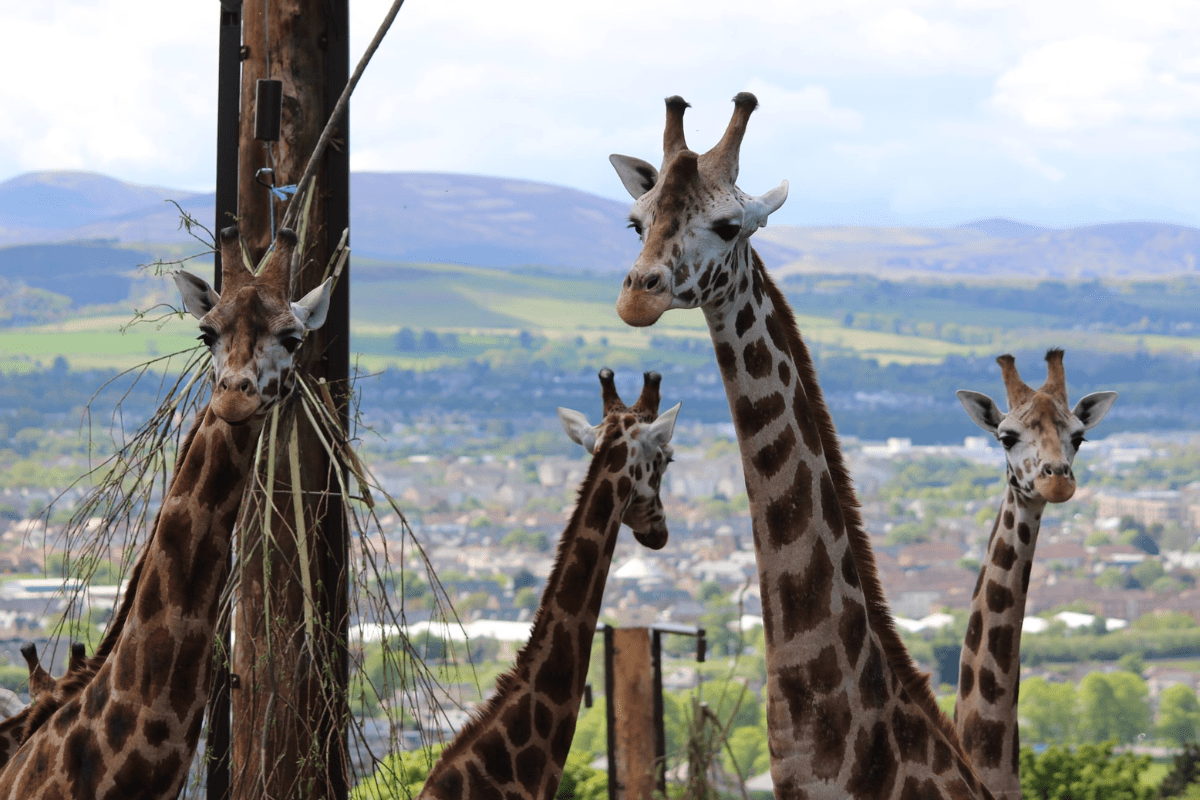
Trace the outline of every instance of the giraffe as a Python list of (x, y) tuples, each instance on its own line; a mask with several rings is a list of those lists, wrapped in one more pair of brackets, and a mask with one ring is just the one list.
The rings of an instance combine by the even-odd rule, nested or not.
[(291, 264), (298, 240), (291, 230), (279, 229), (270, 258), (257, 276), (244, 266), (236, 228), (227, 228), (220, 233), (224, 291), (219, 296), (204, 280), (180, 271), (174, 275), (186, 310), (200, 320), (201, 339), (211, 352), (214, 386), (209, 404), (201, 411), (143, 554), (138, 587), (113, 648), (91, 679), (35, 729), (0, 772), (0, 797), (34, 800), (64, 796), (80, 798), (172, 798), (178, 795), (195, 751), (212, 674), (212, 652), (219, 599), (226, 579), (226, 554), (263, 423), (270, 408), (288, 394), (294, 382), (293, 354), (306, 332), (323, 324), (329, 301), (329, 280), (297, 302), (290, 302)]
[(949, 720), (938, 710), (926, 676), (916, 669), (894, 628), (874, 566), (873, 555), (812, 360), (785, 299), (748, 240), (787, 199), (787, 182), (756, 198), (736, 188), (741, 141), (758, 99), (746, 92), (734, 97), (735, 111), (718, 145), (701, 156), (687, 148), (682, 122), (687, 103), (680, 97), (667, 98), (662, 171), (640, 159), (615, 154), (609, 159), (635, 201), (629, 219), (642, 241), (642, 251), (624, 279), (616, 309), (627, 325), (650, 326), (670, 308), (701, 308), (708, 324), (742, 455), (763, 604), (768, 738), (775, 797), (788, 800), (821, 797), (892, 798), (990, 797), (962, 750)]
[(971, 757), (977, 772), (997, 797), (1015, 800), (1021, 797), (1017, 708), (1020, 673), (1020, 641), (1029, 580), (1043, 511), (1047, 503), (1062, 503), (1072, 498), (1077, 484), (1071, 466), (1087, 431), (1102, 421), (1117, 398), (1115, 391), (1096, 392), (1083, 397), (1071, 411), (1067, 399), (1062, 350), (1052, 349), (1045, 354), (1049, 374), (1043, 386), (1035, 391), (1020, 379), (1012, 354), (998, 357), (1010, 410), (1005, 416), (988, 395), (962, 389), (956, 394), (974, 423), (997, 437), (1006, 452), (1006, 488), (973, 594), (968, 628), (960, 660), (960, 671), (954, 721), (963, 747)]
[(498, 680), (496, 692), (479, 714), (447, 746), (432, 769), (419, 797), (442, 800), (490, 797), (535, 800), (555, 797), (573, 737), (606, 580), (621, 523), (631, 527), (640, 543), (658, 549), (666, 544), (667, 532), (659, 492), (663, 473), (672, 456), (671, 439), (679, 405), (658, 416), (660, 375), (647, 372), (640, 400), (627, 409), (617, 394), (610, 369), (601, 371), (605, 417), (593, 428), (580, 412), (561, 408), (557, 411), (569, 436), (593, 454), (588, 474), (579, 489), (577, 505), (560, 539), (555, 561), (535, 616), (529, 641), (521, 650), (512, 669)]
[[(89, 659), (81, 642), (73, 642), (67, 671), (61, 679), (45, 681), (39, 677), (39, 693), (35, 701), (18, 713), (0, 723), (0, 770), (19, 747), (42, 723), (83, 688), (104, 664), (120, 636), (130, 613), (147, 555), (150, 550), (148, 542), (131, 571), (120, 605), (96, 651)], [(182, 442), (177, 454), (172, 480), (184, 461), (202, 420), (197, 418)], [(31, 672), (31, 695), (35, 672), (40, 669), (34, 645), (30, 643), (20, 648)], [(157, 514), (150, 531), (157, 528), (159, 518)]]
[[(29, 682), (31, 701), (36, 702), (38, 697), (54, 691), (59, 681), (51, 676), (41, 664), (37, 654), (37, 647), (32, 643), (27, 643), (19, 649), (28, 666), (30, 675)], [(86, 658), (86, 648), (82, 642), (74, 642), (71, 646), (67, 670), (65, 676), (83, 669)]]
[(19, 649), (29, 669), (29, 690), (31, 702), (18, 712), (0, 722), (0, 767), (3, 766), (24, 740), (33, 707), (53, 693), (61, 682), (84, 668), (86, 651), (82, 642), (74, 642), (71, 647), (71, 653), (66, 673), (59, 679), (53, 678), (40, 663), (34, 643), (27, 643)]

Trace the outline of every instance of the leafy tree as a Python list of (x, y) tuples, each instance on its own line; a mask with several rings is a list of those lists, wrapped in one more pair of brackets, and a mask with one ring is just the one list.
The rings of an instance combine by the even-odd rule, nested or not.
[(501, 540), (501, 544), (507, 547), (519, 547), (541, 552), (546, 552), (549, 548), (548, 538), (544, 532), (534, 531), (527, 531), (520, 528), (516, 528), (505, 535)]
[(1145, 670), (1145, 663), (1141, 654), (1137, 652), (1127, 652), (1118, 659), (1118, 666), (1120, 670), (1139, 676), (1142, 676)]
[(536, 590), (532, 588), (526, 587), (515, 592), (513, 600), (514, 607), (527, 610), (531, 612), (537, 608), (539, 601), (539, 596)]
[(1107, 567), (1098, 575), (1092, 581), (1097, 587), (1106, 589), (1119, 588), (1124, 586), (1126, 581), (1126, 577), (1122, 571), (1115, 567)]
[(1159, 559), (1149, 558), (1133, 566), (1130, 571), (1131, 575), (1141, 588), (1149, 588), (1155, 581), (1163, 576), (1165, 571), (1161, 562)]
[(1188, 742), (1193, 742), (1200, 738), (1200, 702), (1195, 691), (1185, 684), (1175, 684), (1162, 691), (1158, 715), (1158, 728), (1161, 735), (1170, 741), (1181, 746)]
[(1079, 702), (1075, 686), (1070, 683), (1051, 683), (1040, 677), (1033, 677), (1021, 682), (1018, 704), (1018, 715), (1021, 725), (1021, 736), (1024, 741), (1043, 743), (1062, 743), (1075, 741), (1077, 733), (1078, 707)]
[(901, 545), (922, 543), (930, 541), (929, 525), (909, 521), (895, 525), (887, 534), (885, 540), (887, 545)]
[(608, 777), (606, 772), (590, 767), (591, 757), (579, 751), (572, 751), (568, 756), (556, 795), (560, 800), (605, 800), (608, 795)]
[(537, 577), (527, 569), (521, 568), (513, 575), (512, 582), (512, 588), (518, 591), (524, 588), (532, 588), (536, 589), (540, 583)]
[(442, 749), (441, 744), (412, 751), (392, 753), (381, 760), (374, 772), (364, 778), (350, 793), (350, 800), (407, 800), (414, 797), (420, 792), (431, 769)]
[(1184, 746), (1183, 751), (1175, 756), (1172, 768), (1160, 783), (1158, 792), (1159, 798), (1166, 798), (1180, 796), (1185, 794), (1189, 797), (1199, 794), (1200, 786), (1200, 744), (1193, 742)]
[(1186, 630), (1198, 627), (1196, 621), (1189, 615), (1181, 612), (1174, 611), (1165, 613), (1146, 614), (1138, 618), (1132, 623), (1131, 627), (1140, 631), (1147, 631)]
[(1020, 771), (1023, 796), (1029, 800), (1151, 800), (1156, 792), (1153, 787), (1142, 783), (1141, 776), (1151, 763), (1151, 756), (1137, 756), (1128, 752), (1113, 756), (1113, 746), (1110, 742), (1100, 745), (1083, 745), (1073, 752), (1067, 748), (1051, 747), (1039, 756), (1028, 748), (1022, 748), (1020, 755)]
[(733, 729), (727, 740), (727, 750), (722, 753), (722, 761), (726, 772), (730, 775), (740, 774), (747, 779), (768, 770), (770, 762), (766, 730), (760, 726), (744, 726)]
[(1148, 731), (1151, 720), (1151, 711), (1147, 700), (1148, 688), (1145, 681), (1138, 676), (1125, 672), (1106, 674), (1093, 672), (1086, 675), (1080, 685), (1079, 694), (1082, 737), (1087, 741), (1098, 743), (1113, 739), (1123, 743), (1133, 741), (1139, 734)]
[(603, 696), (595, 697), (592, 708), (581, 708), (571, 746), (571, 754), (580, 753), (586, 755), (589, 762), (595, 757), (607, 752), (606, 701)]

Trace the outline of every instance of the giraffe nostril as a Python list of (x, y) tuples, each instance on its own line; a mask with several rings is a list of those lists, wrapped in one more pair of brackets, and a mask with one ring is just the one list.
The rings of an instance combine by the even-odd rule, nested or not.
[(658, 275), (652, 275), (647, 279), (645, 287), (647, 291), (651, 291), (655, 290), (659, 285), (660, 279)]
[(628, 288), (632, 287), (633, 282), (631, 276), (627, 275), (624, 281), (624, 287), (628, 289)]
[(1048, 477), (1053, 475), (1054, 473), (1053, 467), (1048, 464), (1043, 467), (1042, 471), (1043, 475)]

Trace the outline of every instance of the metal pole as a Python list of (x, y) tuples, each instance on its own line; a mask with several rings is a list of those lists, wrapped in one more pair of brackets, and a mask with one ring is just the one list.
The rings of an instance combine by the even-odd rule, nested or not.
[[(241, 40), (241, 0), (222, 0), (219, 33), (217, 121), (216, 190), (214, 233), (232, 223), (237, 211)], [(231, 731), (230, 716), (230, 672), (226, 662), (217, 668), (208, 711), (207, 766), (206, 797), (210, 800), (227, 800), (230, 787), (229, 752)], [(214, 288), (220, 293), (222, 268), (219, 249), (214, 255)], [(231, 651), (228, 624), (223, 633), (224, 651), (227, 659)], [(232, 568), (231, 554), (227, 554), (227, 570)]]
[(614, 698), (613, 651), (613, 630), (611, 626), (603, 626), (604, 644), (606, 719), (607, 763), (608, 777), (608, 794), (609, 800), (616, 800), (618, 793), (617, 779), (615, 717)]
[[(340, 746), (327, 747), (329, 796), (335, 800), (346, 800), (350, 787), (350, 766), (348, 762), (349, 604), (349, 536), (341, 496), (332, 491), (321, 529), (324, 540), (319, 570), (322, 576), (320, 606), (329, 612), (330, 639), (325, 650), (327, 665), (334, 686), (326, 701), (331, 712), (329, 735), (340, 737)], [(332, 295), (326, 325), (325, 371), (344, 431), (350, 432), (350, 264), (348, 260)], [(330, 254), (336, 249), (342, 233), (350, 227), (350, 109), (348, 105), (339, 120), (336, 136), (342, 146), (328, 149), (324, 156), (325, 191), (329, 195), (325, 208), (325, 251)], [(348, 0), (332, 0), (328, 5), (324, 79), (325, 117), (329, 119), (348, 81), (350, 64)]]
[(666, 797), (666, 780), (665, 776), (666, 752), (662, 667), (661, 630), (652, 628), (651, 653), (653, 673), (655, 755), (656, 785), (659, 792)]

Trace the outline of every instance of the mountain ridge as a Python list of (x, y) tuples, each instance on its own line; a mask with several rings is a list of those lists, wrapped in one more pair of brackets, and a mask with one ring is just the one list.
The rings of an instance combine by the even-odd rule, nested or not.
[[(494, 267), (545, 266), (597, 273), (619, 273), (627, 269), (640, 251), (637, 237), (626, 229), (629, 204), (566, 187), (513, 178), (430, 172), (356, 172), (351, 175), (352, 248), (359, 255), (390, 262), (444, 262)], [(1117, 278), (1195, 274), (1200, 253), (1200, 229), (1164, 223), (1132, 221), (1053, 229), (1002, 218), (989, 218), (947, 228), (771, 225), (755, 235), (755, 247), (771, 270), (783, 276), (807, 273), (867, 273), (881, 276), (1026, 277), (1045, 279)], [(174, 204), (204, 224), (211, 224), (214, 194), (132, 184), (101, 174), (71, 171), (42, 171), (17, 176), (0, 183), (0, 254), (14, 245), (50, 245), (114, 239), (126, 246), (190, 242)]]

